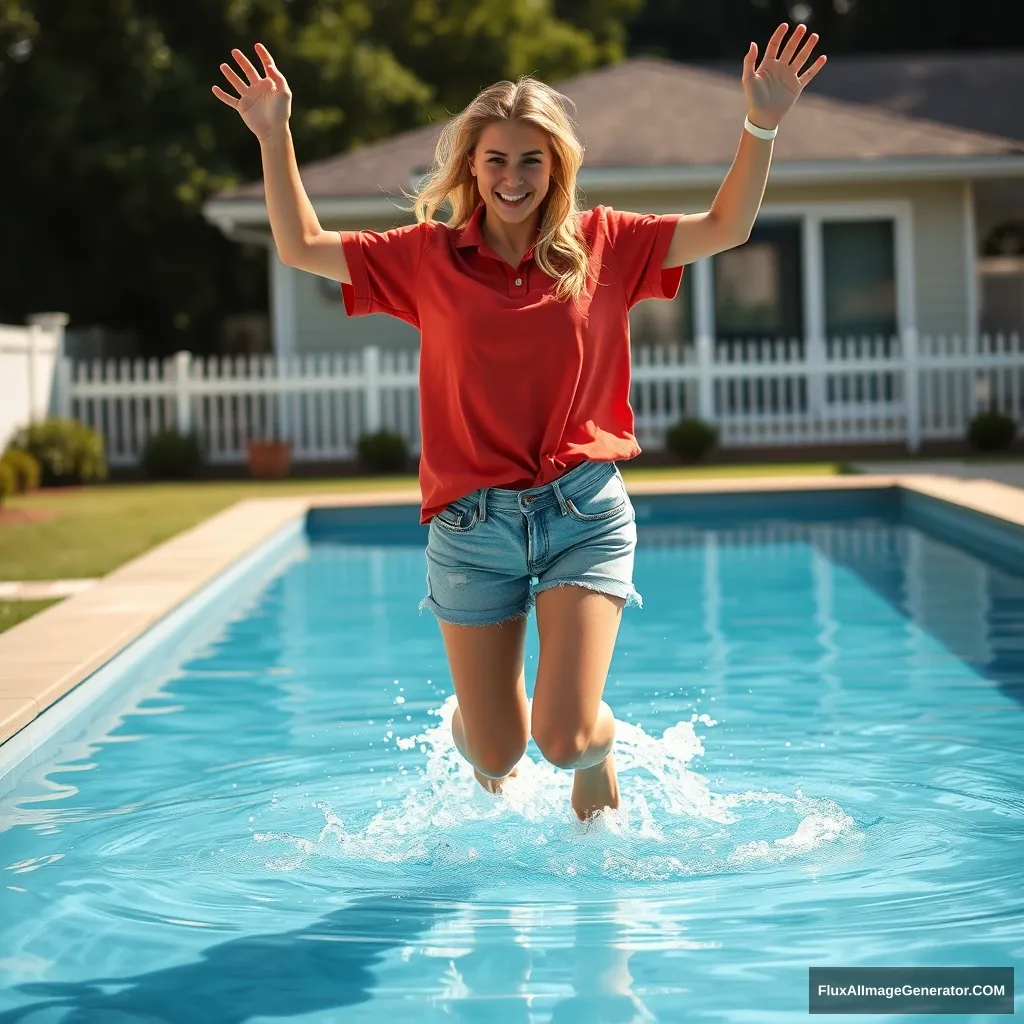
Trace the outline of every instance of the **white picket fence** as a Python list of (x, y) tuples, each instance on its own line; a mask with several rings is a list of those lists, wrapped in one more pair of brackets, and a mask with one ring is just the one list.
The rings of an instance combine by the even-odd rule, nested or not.
[[(814, 346), (793, 339), (642, 347), (634, 351), (631, 397), (640, 444), (650, 451), (663, 447), (666, 428), (684, 416), (698, 416), (716, 425), (724, 447), (769, 447), (895, 442), (915, 451), (923, 440), (961, 439), (974, 412), (991, 404), (1020, 420), (1024, 354), (1019, 334), (919, 337), (909, 331), (901, 337), (836, 339)], [(105, 437), (109, 462), (117, 467), (136, 464), (148, 434), (166, 427), (199, 431), (211, 463), (243, 462), (246, 439), (276, 436), (291, 440), (296, 461), (329, 461), (353, 458), (360, 435), (384, 428), (403, 434), (413, 452), (419, 451), (417, 352), (387, 352), (371, 347), (355, 353), (290, 358), (268, 357), (196, 358), (181, 352), (171, 359), (60, 363), (57, 384), (60, 410), (97, 428)]]

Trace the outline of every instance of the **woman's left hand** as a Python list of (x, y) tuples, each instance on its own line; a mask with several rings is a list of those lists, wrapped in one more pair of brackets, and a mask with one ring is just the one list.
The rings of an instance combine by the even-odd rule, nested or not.
[(756, 68), (757, 46), (752, 42), (744, 60), (742, 81), (748, 107), (748, 117), (753, 124), (768, 129), (776, 128), (783, 117), (794, 104), (804, 88), (827, 62), (823, 54), (809, 67), (801, 73), (802, 69), (809, 59), (819, 38), (818, 33), (811, 33), (804, 42), (807, 31), (803, 23), (797, 26), (780, 52), (789, 26), (783, 22), (775, 31), (769, 41), (760, 66)]

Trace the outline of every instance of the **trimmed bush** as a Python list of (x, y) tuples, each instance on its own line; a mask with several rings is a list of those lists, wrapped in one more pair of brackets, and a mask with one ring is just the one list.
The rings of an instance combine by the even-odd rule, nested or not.
[(1016, 434), (1016, 424), (1012, 418), (995, 410), (991, 410), (976, 415), (970, 422), (967, 433), (967, 440), (972, 447), (979, 451), (989, 452), (1009, 448)]
[(15, 493), (15, 475), (13, 470), (10, 465), (4, 462), (0, 461), (0, 506), (2, 506), (6, 497)]
[(15, 493), (24, 493), (34, 490), (39, 486), (41, 477), (41, 467), (38, 461), (27, 452), (14, 448), (8, 448), (0, 458), (0, 463), (6, 464), (10, 469), (14, 478)]
[(98, 432), (76, 420), (53, 418), (31, 424), (16, 433), (11, 447), (27, 452), (39, 462), (42, 472), (42, 482), (44, 486), (88, 483), (104, 479), (107, 474), (103, 440)]
[(666, 448), (681, 458), (689, 460), (700, 460), (716, 446), (718, 437), (716, 427), (696, 418), (684, 418), (666, 431)]
[(358, 443), (359, 464), (369, 473), (392, 473), (404, 471), (408, 463), (408, 453), (405, 440), (401, 435), (384, 430), (374, 434), (361, 436)]
[(156, 480), (172, 480), (189, 479), (195, 476), (203, 462), (203, 452), (198, 436), (192, 433), (182, 434), (173, 428), (150, 435), (144, 446), (140, 461), (141, 466), (147, 477)]

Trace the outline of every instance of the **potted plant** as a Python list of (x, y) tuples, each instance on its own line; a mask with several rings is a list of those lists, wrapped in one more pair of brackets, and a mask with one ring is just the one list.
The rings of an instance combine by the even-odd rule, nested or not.
[(291, 442), (279, 440), (275, 438), (251, 438), (247, 440), (247, 458), (250, 475), (255, 479), (280, 479), (289, 475), (291, 459)]

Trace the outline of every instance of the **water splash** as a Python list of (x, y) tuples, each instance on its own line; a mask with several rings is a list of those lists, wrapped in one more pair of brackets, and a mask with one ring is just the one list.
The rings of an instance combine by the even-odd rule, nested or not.
[(418, 735), (394, 740), (397, 750), (421, 749), (426, 764), (413, 775), (393, 779), (395, 802), (384, 805), (363, 824), (346, 824), (327, 801), (315, 802), (325, 819), (315, 839), (282, 831), (254, 833), (256, 842), (282, 845), (288, 852), (267, 862), (270, 870), (291, 871), (303, 867), (312, 856), (359, 865), (424, 865), (435, 871), (471, 872), (482, 880), (539, 872), (558, 878), (603, 877), (638, 881), (757, 870), (833, 846), (854, 833), (854, 821), (833, 801), (766, 792), (718, 793), (690, 764), (706, 752), (695, 727), (713, 728), (717, 723), (705, 713), (667, 728), (660, 739), (627, 722), (616, 721), (615, 758), (620, 780), (621, 807), (580, 823), (569, 805), (573, 774), (525, 756), (499, 796), (484, 793), (453, 743), (451, 724), (457, 699), (453, 695), (431, 713), (440, 721)]

